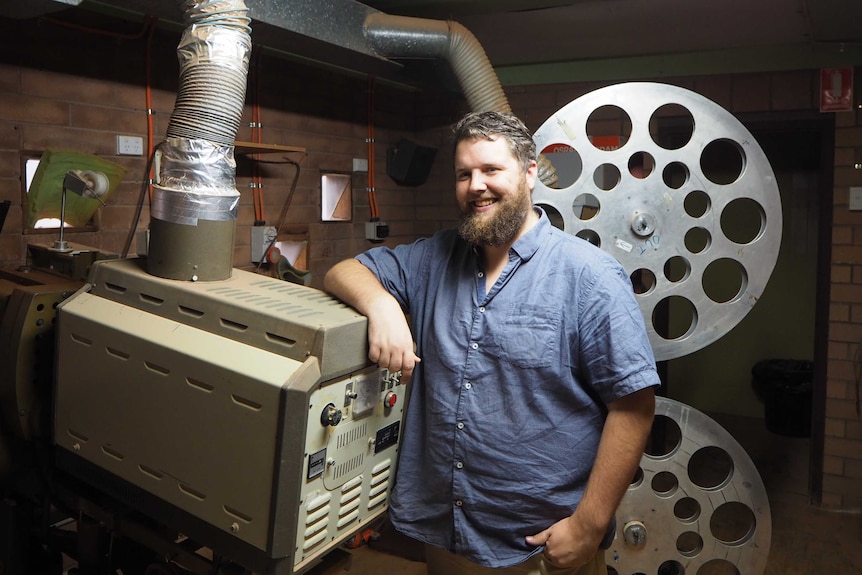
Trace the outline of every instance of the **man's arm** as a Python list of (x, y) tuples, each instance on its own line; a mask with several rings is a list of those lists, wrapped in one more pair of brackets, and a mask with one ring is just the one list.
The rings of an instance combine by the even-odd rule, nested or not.
[(556, 523), (549, 528), (526, 539), (529, 545), (545, 545), (544, 555), (554, 566), (571, 567), (583, 565), (593, 557), (629, 485), (640, 462), (652, 425), (655, 407), (654, 388), (647, 388), (617, 399), (608, 405), (608, 414), (603, 430), (595, 462), (589, 477), (584, 496), (572, 515)]
[(401, 371), (406, 378), (410, 375), (420, 359), (414, 352), (414, 342), (405, 316), (397, 300), (387, 292), (376, 277), (365, 265), (354, 259), (348, 259), (337, 264), (324, 276), (324, 286), (326, 290), (364, 315), (368, 318), (369, 360), (391, 371)]

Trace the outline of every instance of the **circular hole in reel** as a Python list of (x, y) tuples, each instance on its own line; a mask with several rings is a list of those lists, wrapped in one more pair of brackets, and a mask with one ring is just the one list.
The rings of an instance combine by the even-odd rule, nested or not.
[(628, 161), (628, 169), (630, 174), (637, 179), (643, 179), (649, 176), (655, 168), (655, 161), (653, 157), (650, 153), (642, 151), (632, 154)]
[(649, 293), (656, 287), (656, 279), (655, 274), (650, 270), (645, 268), (641, 268), (634, 271), (630, 276), (630, 280), (632, 284), (635, 295), (644, 295)]
[(610, 191), (617, 187), (621, 180), (621, 173), (619, 169), (615, 164), (605, 163), (597, 167), (593, 175), (593, 180), (596, 187), (603, 191)]
[(686, 195), (684, 202), (684, 208), (686, 213), (693, 218), (702, 218), (711, 208), (711, 202), (709, 196), (704, 192), (699, 190), (695, 190)]
[(586, 123), (586, 133), (594, 148), (603, 151), (611, 151), (625, 145), (632, 131), (632, 122), (628, 113), (618, 106), (609, 104), (597, 107), (588, 117)]
[(652, 325), (656, 333), (665, 340), (679, 340), (692, 333), (697, 326), (697, 313), (696, 309), (690, 300), (682, 296), (670, 296), (659, 301), (653, 310), (652, 317)]
[(688, 181), (690, 176), (690, 172), (687, 166), (681, 162), (670, 162), (664, 169), (662, 173), (663, 181), (668, 188), (674, 189), (678, 189), (684, 186)]
[(695, 557), (703, 550), (703, 539), (698, 532), (690, 531), (686, 531), (677, 538), (676, 545), (678, 552), (685, 557)]
[(681, 256), (673, 256), (666, 261), (664, 267), (664, 274), (667, 280), (673, 283), (675, 283), (683, 281), (689, 277), (691, 270), (690, 262)]
[(597, 247), (601, 247), (601, 240), (599, 235), (595, 231), (588, 229), (584, 229), (577, 232), (576, 236), (584, 240), (589, 242)]
[(684, 244), (687, 250), (693, 254), (698, 254), (708, 249), (711, 244), (711, 234), (705, 228), (699, 227), (695, 227), (688, 230), (684, 237)]
[(593, 219), (598, 214), (601, 208), (600, 203), (597, 197), (590, 193), (583, 193), (576, 196), (572, 203), (572, 210), (577, 220), (586, 221)]
[(722, 233), (732, 242), (743, 245), (754, 242), (762, 234), (765, 227), (766, 218), (762, 208), (759, 203), (749, 198), (739, 198), (729, 202), (722, 211), (720, 220)]
[(695, 575), (741, 575), (739, 569), (732, 563), (724, 559), (714, 559), (703, 564), (697, 571)]
[(691, 523), (697, 520), (701, 513), (701, 508), (700, 504), (696, 499), (689, 497), (683, 497), (674, 504), (674, 516), (682, 522), (685, 523)]
[(543, 209), (548, 217), (551, 224), (561, 230), (565, 231), (565, 223), (564, 219), (562, 215), (555, 207), (548, 204), (538, 203), (536, 204)]
[(715, 538), (725, 544), (733, 546), (743, 544), (751, 538), (756, 528), (756, 521), (753, 511), (742, 502), (732, 501), (723, 504), (716, 508), (710, 519), (710, 531)]
[(580, 155), (575, 148), (567, 144), (561, 143), (555, 143), (545, 147), (541, 153), (553, 168), (557, 178), (555, 182), (549, 186), (552, 189), (562, 189), (567, 188), (572, 185), (580, 178), (583, 168), (583, 162)]
[(643, 483), (644, 477), (644, 473), (642, 468), (638, 467), (635, 472), (634, 476), (630, 483), (630, 487), (633, 488), (639, 487)]
[(657, 496), (664, 498), (671, 497), (677, 490), (679, 486), (679, 482), (677, 478), (673, 473), (667, 471), (663, 471), (655, 474), (651, 482), (651, 487)]
[(657, 571), (657, 575), (685, 575), (685, 569), (682, 564), (674, 560), (670, 560), (665, 562), (660, 565)]
[(695, 452), (688, 461), (688, 475), (693, 484), (705, 490), (714, 490), (719, 489), (728, 483), (732, 477), (734, 468), (732, 459), (725, 449), (715, 446), (706, 446)]
[(650, 135), (655, 144), (667, 150), (676, 150), (685, 146), (691, 139), (694, 132), (694, 118), (687, 107), (675, 103), (668, 103), (657, 108), (649, 118), (649, 129)]
[(745, 270), (738, 261), (728, 258), (719, 258), (709, 263), (703, 272), (702, 281), (704, 293), (712, 301), (718, 303), (727, 303), (737, 299), (744, 290), (747, 284), (747, 275)]
[(680, 427), (676, 421), (664, 415), (656, 414), (654, 418), (650, 434), (645, 447), (645, 453), (650, 456), (656, 458), (665, 458), (674, 454), (681, 444), (682, 434)]
[(742, 174), (745, 164), (745, 156), (744, 152), (738, 143), (729, 139), (717, 139), (706, 145), (701, 154), (700, 163), (703, 174), (710, 182), (720, 185), (728, 185), (737, 181)]

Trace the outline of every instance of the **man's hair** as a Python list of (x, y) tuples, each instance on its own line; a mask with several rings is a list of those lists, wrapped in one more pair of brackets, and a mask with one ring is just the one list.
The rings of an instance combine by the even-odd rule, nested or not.
[(472, 112), (468, 114), (457, 123), (454, 128), (454, 135), (453, 152), (459, 143), (465, 140), (483, 139), (492, 141), (501, 135), (507, 142), (510, 150), (520, 165), (522, 170), (526, 171), (532, 161), (536, 159), (536, 146), (530, 132), (520, 119), (511, 114), (490, 111)]

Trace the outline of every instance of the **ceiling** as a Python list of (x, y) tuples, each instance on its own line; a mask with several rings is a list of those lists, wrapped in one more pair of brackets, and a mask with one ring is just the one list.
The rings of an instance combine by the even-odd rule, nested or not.
[(858, 0), (506, 0), (366, 0), (364, 4), (390, 14), (459, 21), (476, 36), (504, 84), (542, 83), (582, 79), (588, 80), (809, 68), (862, 64), (862, 1)]
[[(429, 63), (381, 58), (370, 49), (364, 36), (363, 23), (368, 14), (378, 11), (391, 15), (458, 21), (477, 38), (504, 86), (585, 81), (600, 81), (819, 68), (837, 66), (862, 65), (862, 0), (363, 0), (244, 0), (252, 17), (253, 41), (274, 51), (350, 71), (395, 79), (422, 80), (421, 85), (439, 84), (441, 77)], [(0, 0), (0, 17), (29, 18), (63, 10), (63, 17), (87, 19), (90, 10), (113, 13), (126, 20), (153, 15), (160, 17), (160, 25), (181, 29), (181, 0)]]

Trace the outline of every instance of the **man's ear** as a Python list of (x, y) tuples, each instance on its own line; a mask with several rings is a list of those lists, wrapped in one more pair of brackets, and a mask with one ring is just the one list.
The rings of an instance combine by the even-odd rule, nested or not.
[(533, 189), (536, 182), (538, 169), (536, 160), (531, 160), (530, 164), (525, 172), (526, 183), (531, 190)]

